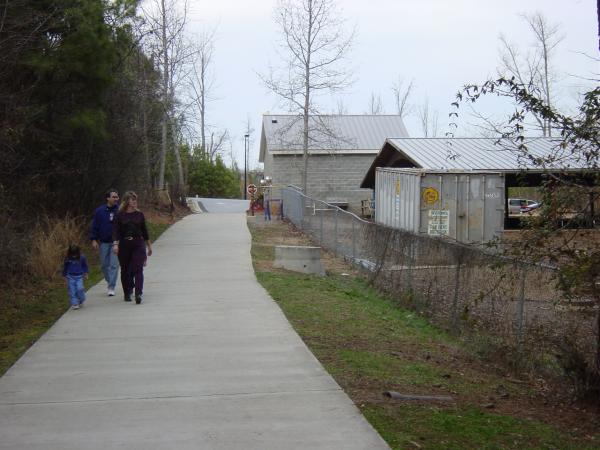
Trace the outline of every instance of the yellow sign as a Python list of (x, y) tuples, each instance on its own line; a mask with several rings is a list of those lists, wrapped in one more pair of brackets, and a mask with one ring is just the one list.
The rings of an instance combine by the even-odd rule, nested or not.
[(439, 192), (434, 188), (430, 187), (423, 189), (422, 196), (423, 200), (426, 204), (430, 205), (436, 203), (439, 199)]
[(396, 195), (399, 195), (400, 194), (400, 190), (401, 186), (400, 180), (397, 180), (396, 183)]

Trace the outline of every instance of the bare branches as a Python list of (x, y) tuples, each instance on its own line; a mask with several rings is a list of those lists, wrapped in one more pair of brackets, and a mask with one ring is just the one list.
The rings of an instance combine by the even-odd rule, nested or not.
[(303, 157), (302, 186), (306, 194), (307, 186), (308, 155), (310, 116), (318, 110), (315, 103), (315, 96), (322, 92), (340, 92), (352, 83), (351, 72), (342, 65), (350, 51), (355, 34), (354, 29), (346, 34), (345, 29), (345, 22), (334, 0), (279, 0), (275, 12), (275, 21), (280, 28), (281, 40), (279, 52), (283, 64), (277, 68), (271, 68), (268, 74), (261, 76), (263, 83), (284, 102), (291, 112), (297, 112), (303, 123)]
[[(513, 76), (517, 82), (524, 86), (529, 86), (533, 93), (533, 87), (539, 91), (538, 96), (550, 106), (554, 103), (552, 97), (554, 78), (551, 67), (552, 54), (557, 46), (563, 39), (559, 32), (559, 26), (550, 24), (542, 13), (538, 12), (534, 14), (522, 16), (531, 30), (535, 40), (534, 47), (522, 56), (517, 45), (510, 43), (502, 33), (499, 38), (501, 45), (500, 53), (501, 65), (498, 70), (499, 76), (508, 78)], [(543, 136), (551, 136), (552, 130), (544, 119), (534, 114), (534, 117)]]
[[(149, 27), (147, 43), (154, 62), (162, 75), (161, 85), (163, 114), (161, 126), (161, 148), (159, 161), (158, 184), (159, 189), (164, 188), (165, 168), (168, 140), (168, 130), (175, 125), (175, 110), (177, 106), (177, 93), (182, 83), (186, 80), (192, 69), (190, 64), (196, 53), (196, 49), (189, 42), (185, 34), (187, 22), (187, 1), (180, 8), (176, 0), (155, 0), (148, 9), (144, 10), (146, 22)], [(183, 188), (184, 182), (180, 156), (177, 152), (176, 157), (178, 168), (180, 193)], [(179, 150), (172, 139), (173, 151), (178, 152)]]
[(381, 96), (380, 94), (375, 94), (373, 91), (370, 96), (369, 102), (368, 109), (367, 113), (373, 115), (379, 115), (384, 114), (384, 110), (383, 108)]
[(438, 123), (438, 111), (430, 111), (429, 101), (427, 97), (423, 102), (418, 108), (417, 113), (421, 126), (422, 132), (424, 137), (436, 137), (439, 130)]
[(196, 56), (192, 66), (192, 71), (193, 75), (190, 79), (190, 87), (194, 93), (194, 102), (198, 110), (200, 118), (201, 147), (205, 150), (207, 145), (206, 140), (207, 125), (206, 121), (207, 103), (213, 100), (211, 93), (213, 89), (214, 81), (211, 71), (214, 52), (214, 42), (216, 29), (203, 32), (200, 36), (196, 45)]
[(404, 86), (404, 79), (399, 76), (396, 82), (392, 83), (391, 89), (393, 93), (393, 96), (397, 114), (402, 118), (404, 118), (413, 111), (413, 106), (409, 103), (409, 99), (412, 93), (414, 86), (414, 81), (412, 80), (407, 84), (409, 85)]

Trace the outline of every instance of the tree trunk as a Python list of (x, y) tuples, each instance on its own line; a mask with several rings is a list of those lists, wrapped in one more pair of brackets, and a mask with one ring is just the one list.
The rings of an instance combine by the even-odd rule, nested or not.
[(309, 140), (309, 124), (310, 102), (310, 73), (311, 51), (312, 32), (313, 18), (312, 1), (309, 1), (308, 16), (307, 43), (308, 47), (306, 52), (307, 58), (305, 64), (305, 93), (303, 113), (303, 162), (302, 187), (304, 195), (309, 195), (307, 188), (308, 180), (308, 160), (309, 156), (308, 152)]
[[(596, 333), (597, 331), (596, 337), (597, 335), (596, 344), (596, 369), (600, 374), (600, 309), (598, 309), (596, 317)], [(596, 304), (600, 305), (600, 301), (597, 300)]]
[(161, 143), (160, 158), (158, 179), (157, 188), (160, 189), (164, 189), (165, 185), (165, 179), (164, 181), (165, 173), (166, 152), (167, 144), (167, 122), (166, 111), (165, 111), (162, 118), (161, 125), (162, 134), (161, 139)]
[(206, 72), (205, 70), (206, 62), (203, 54), (201, 57), (201, 70), (200, 81), (201, 87), (200, 109), (201, 131), (201, 143), (202, 151), (206, 153), (206, 141), (205, 120), (206, 86), (205, 82)]
[[(546, 40), (544, 38), (543, 43), (544, 65), (544, 80), (546, 95), (546, 102), (548, 107), (551, 108), (551, 102), (549, 72), (549, 58), (547, 44)], [(544, 121), (544, 137), (551, 137), (550, 121), (546, 118)]]
[(165, 0), (161, 0), (162, 38), (163, 64), (163, 114), (161, 126), (162, 130), (161, 142), (160, 161), (158, 181), (158, 189), (164, 189), (165, 166), (167, 147), (168, 106), (169, 96), (168, 88), (169, 84), (169, 75), (168, 62), (169, 64), (168, 52), (166, 15), (167, 15), (165, 3)]
[(185, 196), (185, 183), (183, 169), (180, 152), (175, 137), (175, 133), (172, 132), (172, 141), (173, 151), (175, 156), (177, 168), (178, 176), (178, 180), (177, 187), (176, 191), (179, 196)]
[[(147, 87), (147, 80), (146, 66), (141, 62), (142, 82), (141, 102), (142, 118), (142, 136), (144, 155), (144, 159), (146, 182), (146, 188), (147, 194), (152, 191), (153, 183), (151, 172), (151, 167), (149, 143), (148, 132), (148, 119), (146, 99), (148, 90)], [(138, 55), (138, 63), (140, 63), (139, 54)]]
[(151, 166), (149, 144), (148, 133), (147, 118), (147, 114), (145, 98), (145, 94), (143, 94), (142, 99), (142, 134), (143, 142), (145, 171), (146, 179), (146, 188), (151, 189), (153, 185), (151, 173)]

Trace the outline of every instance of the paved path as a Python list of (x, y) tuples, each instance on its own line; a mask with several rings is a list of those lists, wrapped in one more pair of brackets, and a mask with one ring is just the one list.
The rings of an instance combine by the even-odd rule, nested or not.
[(185, 200), (196, 203), (202, 212), (217, 213), (244, 213), (250, 208), (250, 201), (248, 200), (227, 199), (211, 198), (205, 198), (189, 197)]
[(299, 339), (277, 306), (256, 281), (250, 262), (250, 237), (242, 214), (204, 214), (189, 216), (169, 229), (156, 243), (146, 271), (145, 303), (137, 305), (104, 296), (104, 282), (89, 290), (87, 304), (81, 311), (68, 311), (0, 380), (0, 448), (13, 450), (160, 449), (383, 449), (388, 447)]

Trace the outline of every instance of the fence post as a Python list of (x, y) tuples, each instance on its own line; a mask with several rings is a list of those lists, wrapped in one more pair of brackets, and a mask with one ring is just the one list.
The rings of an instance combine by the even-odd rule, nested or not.
[(337, 250), (338, 242), (338, 209), (339, 208), (335, 207), (334, 222), (334, 250), (335, 254), (338, 254), (338, 248)]
[(421, 312), (420, 311), (420, 307), (416, 304), (416, 300), (413, 294), (412, 282), (413, 270), (413, 258), (414, 250), (413, 243), (412, 239), (408, 241), (407, 252), (408, 254), (407, 263), (404, 269), (406, 272), (406, 290), (409, 297), (411, 301), (416, 307), (417, 311)]
[(355, 225), (355, 221), (353, 217), (352, 219), (352, 252), (353, 264), (356, 259), (356, 240)]
[(300, 229), (304, 229), (304, 211), (305, 201), (304, 197), (300, 194), (298, 194), (298, 208), (297, 210), (299, 227)]
[(323, 246), (324, 233), (323, 232), (323, 220), (324, 212), (322, 207), (321, 207), (319, 212), (320, 218), (320, 245)]
[(522, 345), (523, 331), (524, 314), (525, 292), (526, 285), (527, 265), (522, 263), (521, 268), (521, 278), (519, 298), (519, 302), (517, 310), (517, 325), (518, 329), (517, 331), (518, 345)]
[(455, 275), (455, 288), (453, 301), (452, 308), (452, 323), (453, 331), (456, 332), (458, 331), (458, 301), (460, 286), (460, 276), (462, 261), (462, 257), (461, 259), (460, 255), (457, 261), (457, 265)]

